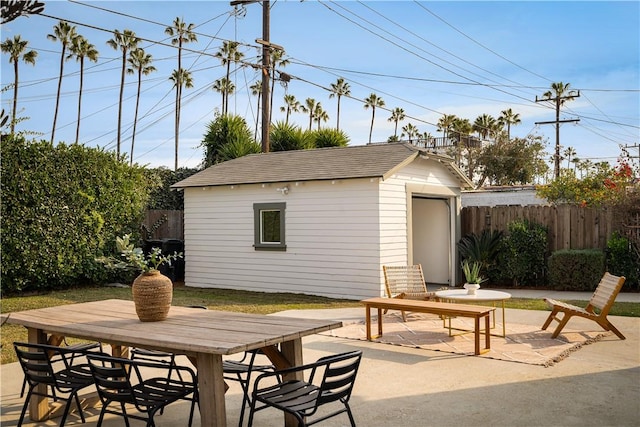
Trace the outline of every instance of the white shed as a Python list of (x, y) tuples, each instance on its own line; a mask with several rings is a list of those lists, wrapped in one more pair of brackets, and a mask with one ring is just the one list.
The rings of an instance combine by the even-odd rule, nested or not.
[(361, 299), (385, 294), (382, 266), (422, 263), (427, 283), (456, 285), (457, 262), (456, 242), (460, 239), (461, 189), (473, 187), (451, 158), (424, 151), (405, 142), (357, 146), (255, 154), (214, 165), (174, 185), (178, 189), (184, 190), (185, 282), (186, 286), (270, 292), (292, 292), (339, 298)]

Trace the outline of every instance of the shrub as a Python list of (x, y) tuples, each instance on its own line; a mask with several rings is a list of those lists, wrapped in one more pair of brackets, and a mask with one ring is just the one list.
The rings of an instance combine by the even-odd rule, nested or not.
[(502, 271), (502, 275), (510, 278), (514, 286), (527, 285), (540, 285), (544, 284), (546, 268), (545, 261), (547, 246), (547, 228), (541, 225), (524, 220), (517, 220), (512, 222), (508, 226), (508, 234), (504, 242), (503, 261), (500, 266)]
[(150, 184), (141, 167), (131, 166), (117, 159), (115, 153), (79, 145), (53, 145), (45, 141), (27, 141), (21, 137), (3, 135), (1, 149), (1, 184), (2, 188), (1, 215), (2, 252), (1, 267), (3, 292), (38, 291), (106, 279), (105, 269), (96, 263), (95, 258), (112, 246), (116, 236), (138, 229), (147, 201)]
[(640, 260), (637, 253), (632, 246), (632, 244), (626, 237), (622, 236), (617, 232), (614, 232), (607, 243), (607, 255), (606, 260), (607, 270), (612, 274), (619, 276), (625, 276), (626, 280), (624, 286), (625, 288), (632, 289), (639, 287), (640, 267)]
[(467, 259), (471, 262), (477, 262), (481, 263), (483, 268), (486, 268), (494, 263), (498, 254), (500, 249), (500, 244), (504, 234), (501, 231), (484, 229), (479, 235), (472, 233), (464, 236), (458, 243), (458, 251), (463, 259)]
[(194, 168), (179, 168), (176, 172), (165, 167), (158, 168), (150, 169), (146, 170), (149, 180), (158, 184), (150, 193), (147, 209), (152, 210), (184, 210), (184, 192), (173, 190), (169, 187), (177, 182), (181, 181), (201, 170)]
[(318, 130), (312, 132), (312, 137), (314, 140), (314, 145), (316, 148), (335, 147), (346, 147), (349, 142), (349, 138), (345, 132), (337, 129), (331, 128), (326, 128)]
[(605, 259), (604, 253), (598, 249), (574, 250), (567, 249), (553, 252), (549, 258), (549, 281), (552, 289), (567, 291), (594, 291), (604, 273)]

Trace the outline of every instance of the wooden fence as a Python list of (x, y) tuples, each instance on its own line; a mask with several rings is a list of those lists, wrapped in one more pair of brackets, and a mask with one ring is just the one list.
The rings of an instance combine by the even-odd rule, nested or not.
[(184, 225), (183, 220), (184, 216), (183, 211), (177, 210), (150, 210), (146, 212), (141, 231), (143, 237), (147, 240), (152, 240), (173, 239), (184, 240)]
[(485, 229), (503, 231), (508, 231), (508, 223), (518, 219), (525, 219), (545, 226), (548, 230), (548, 248), (550, 252), (562, 249), (587, 249), (596, 248), (604, 250), (608, 240), (615, 228), (614, 214), (611, 209), (584, 208), (572, 205), (550, 206), (542, 206), (531, 205), (525, 206), (463, 207), (461, 214), (462, 228), (462, 235), (473, 233), (479, 234)]

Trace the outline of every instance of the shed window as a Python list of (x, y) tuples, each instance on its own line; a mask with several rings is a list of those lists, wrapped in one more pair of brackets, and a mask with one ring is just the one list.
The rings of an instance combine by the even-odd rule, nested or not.
[(256, 203), (254, 206), (254, 248), (257, 250), (273, 250), (286, 251), (285, 236), (285, 215), (286, 203)]

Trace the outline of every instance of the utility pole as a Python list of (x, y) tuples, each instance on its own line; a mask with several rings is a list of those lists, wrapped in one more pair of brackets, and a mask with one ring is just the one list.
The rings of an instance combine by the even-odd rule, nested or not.
[[(263, 32), (261, 41), (256, 40), (262, 47), (262, 86), (261, 93), (262, 99), (262, 121), (261, 140), (262, 152), (266, 153), (270, 151), (269, 131), (270, 129), (270, 107), (269, 84), (270, 62), (271, 57), (270, 53), (271, 49), (270, 38), (270, 0), (261, 0), (263, 9)], [(231, 6), (250, 4), (259, 2), (260, 0), (236, 0), (229, 2)]]
[(565, 101), (574, 99), (580, 96), (580, 92), (578, 90), (577, 94), (571, 93), (566, 96), (557, 96), (554, 98), (546, 97), (548, 98), (538, 99), (537, 95), (535, 102), (541, 102), (554, 101), (556, 105), (556, 117), (555, 121), (535, 122), (536, 125), (541, 124), (555, 124), (556, 132), (556, 139), (554, 159), (554, 174), (556, 179), (558, 179), (560, 175), (560, 133), (559, 131), (561, 123), (577, 122), (581, 121), (578, 119), (560, 120), (560, 107)]

